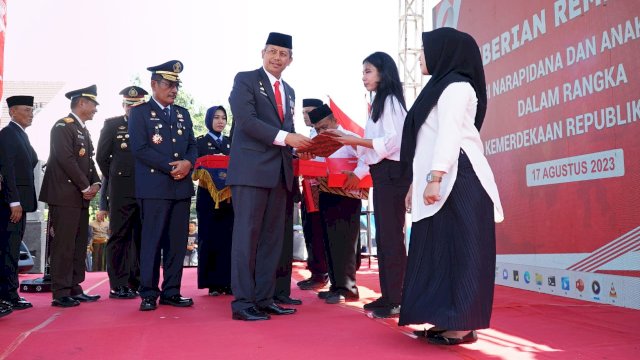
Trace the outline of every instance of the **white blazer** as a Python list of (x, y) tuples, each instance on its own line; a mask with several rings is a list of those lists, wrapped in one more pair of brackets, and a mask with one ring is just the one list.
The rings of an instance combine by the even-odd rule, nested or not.
[[(466, 82), (457, 82), (447, 86), (441, 95), (436, 106), (432, 110), (418, 132), (416, 149), (413, 165), (412, 221), (416, 222), (437, 213), (442, 207), (452, 190), (457, 174), (460, 149), (463, 149), (469, 158), (475, 172), (485, 190), (493, 201), (495, 222), (501, 222), (504, 218), (503, 211), (494, 177), (488, 162), (484, 155), (483, 145), (478, 131), (474, 125), (477, 102), (476, 94), (472, 86)], [(426, 185), (426, 175), (433, 170), (445, 172), (440, 188), (442, 199), (431, 206), (424, 203), (423, 196)]]

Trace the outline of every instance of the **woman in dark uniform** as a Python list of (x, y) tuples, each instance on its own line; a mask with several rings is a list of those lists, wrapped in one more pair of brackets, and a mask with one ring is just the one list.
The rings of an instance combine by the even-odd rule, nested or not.
[[(202, 180), (197, 192), (196, 207), (199, 230), (198, 249), (199, 253), (198, 272), (198, 288), (208, 288), (210, 296), (216, 296), (224, 294), (231, 294), (230, 280), (231, 262), (230, 263), (234, 214), (230, 198), (216, 204), (209, 190), (203, 186)], [(226, 110), (221, 106), (213, 106), (206, 111), (205, 124), (209, 132), (205, 135), (198, 138), (197, 143), (198, 157), (209, 155), (229, 155), (231, 139), (221, 134), (227, 123)], [(226, 169), (209, 171), (212, 177), (224, 178), (226, 174)], [(222, 190), (223, 186), (217, 189)]]

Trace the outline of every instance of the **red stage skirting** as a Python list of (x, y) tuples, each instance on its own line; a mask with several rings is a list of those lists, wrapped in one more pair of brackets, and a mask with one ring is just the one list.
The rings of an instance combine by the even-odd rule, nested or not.
[[(640, 311), (602, 305), (497, 286), (491, 329), (479, 331), (479, 341), (474, 344), (452, 347), (434, 346), (415, 339), (408, 327), (397, 327), (395, 320), (373, 320), (363, 314), (361, 306), (378, 295), (377, 269), (368, 269), (366, 259), (358, 277), (362, 302), (343, 305), (326, 305), (313, 292), (298, 290), (294, 283), (293, 297), (303, 298), (304, 303), (293, 316), (274, 317), (271, 321), (251, 323), (231, 320), (230, 297), (209, 297), (205, 290), (195, 289), (197, 271), (193, 268), (185, 269), (182, 295), (193, 297), (196, 305), (192, 308), (175, 308), (161, 305), (157, 311), (138, 312), (139, 300), (109, 300), (107, 273), (88, 273), (84, 288), (103, 296), (99, 301), (68, 309), (50, 307), (50, 294), (22, 294), (35, 305), (32, 309), (19, 311), (0, 319), (0, 359), (291, 359), (592, 359), (637, 359), (640, 351)], [(309, 275), (302, 262), (294, 266), (294, 281)], [(21, 276), (21, 280), (35, 276)]]

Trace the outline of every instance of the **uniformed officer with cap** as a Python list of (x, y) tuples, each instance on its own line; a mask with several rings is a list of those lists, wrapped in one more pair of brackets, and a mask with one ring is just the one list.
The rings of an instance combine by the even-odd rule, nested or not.
[(20, 310), (29, 308), (33, 305), (18, 295), (18, 267), (20, 248), (26, 225), (26, 213), (37, 210), (36, 192), (34, 184), (34, 169), (38, 162), (38, 157), (31, 145), (25, 130), (33, 122), (33, 96), (10, 96), (6, 100), (11, 118), (11, 122), (7, 126), (0, 130), (0, 168), (5, 178), (0, 180), (1, 185), (0, 206), (0, 317), (3, 305), (14, 310)]
[[(137, 297), (137, 291), (140, 284), (139, 255), (141, 232), (140, 208), (135, 196), (134, 167), (134, 160), (130, 147), (128, 128), (131, 108), (144, 103), (147, 92), (143, 88), (136, 86), (128, 86), (119, 93), (123, 98), (122, 105), (126, 114), (105, 120), (98, 144), (96, 159), (102, 173), (108, 180), (108, 185), (104, 184), (103, 198), (107, 198), (107, 208), (109, 212), (111, 237), (107, 243), (106, 252), (107, 269), (111, 288), (109, 297), (116, 299), (129, 299)], [(101, 211), (100, 216), (105, 216)]]
[[(151, 79), (152, 99), (131, 109), (129, 129), (131, 151), (135, 159), (135, 190), (139, 203), (142, 216), (142, 235), (140, 255), (141, 283), (140, 294), (142, 298), (140, 311), (156, 310), (157, 306), (156, 300), (160, 296), (160, 303), (180, 307), (191, 306), (194, 302), (189, 298), (183, 298), (180, 294), (183, 261), (187, 246), (190, 201), (194, 191), (190, 173), (197, 156), (196, 141), (193, 132), (191, 118), (187, 109), (174, 104), (180, 84), (179, 74), (184, 70), (181, 61), (173, 60), (147, 69), (152, 73)], [(159, 280), (160, 250), (162, 249), (163, 279), (162, 290), (158, 288)]]
[(99, 299), (100, 295), (86, 295), (79, 283), (84, 281), (86, 268), (85, 262), (88, 233), (88, 209), (90, 200), (97, 194), (101, 185), (93, 159), (93, 145), (85, 122), (93, 119), (98, 104), (96, 84), (89, 87), (68, 92), (64, 95), (71, 100), (71, 113), (66, 117), (57, 121), (52, 128), (50, 138), (50, 153), (45, 172), (39, 199), (49, 205), (50, 262), (53, 297), (52, 305), (62, 307), (76, 306), (83, 302), (93, 302)]

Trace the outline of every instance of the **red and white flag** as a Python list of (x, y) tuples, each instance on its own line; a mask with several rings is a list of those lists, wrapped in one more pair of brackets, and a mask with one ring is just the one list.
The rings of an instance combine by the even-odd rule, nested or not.
[(338, 107), (333, 100), (329, 96), (329, 105), (339, 125), (340, 125), (345, 129), (352, 132), (357, 134), (362, 137), (364, 134), (364, 128), (363, 128), (355, 122)]

